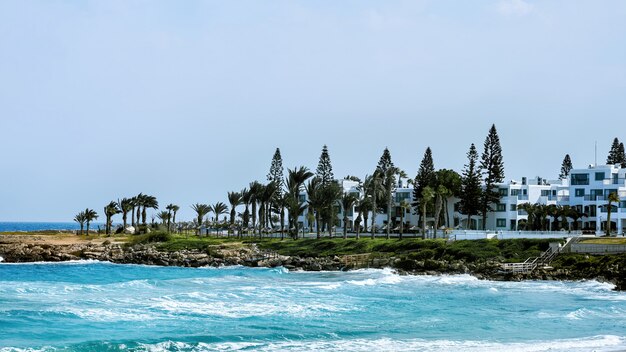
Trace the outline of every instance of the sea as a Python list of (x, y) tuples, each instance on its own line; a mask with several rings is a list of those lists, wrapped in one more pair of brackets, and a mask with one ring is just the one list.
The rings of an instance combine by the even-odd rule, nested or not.
[(478, 279), (469, 275), (431, 276), (401, 276), (390, 270), (368, 269), (344, 272), (312, 272), (290, 271), (284, 268), (249, 268), (245, 267), (199, 268), (165, 267), (113, 264), (94, 260), (59, 263), (0, 264), (0, 351), (354, 351), (626, 351), (626, 293), (614, 291), (611, 284), (593, 281), (571, 282), (546, 281), (496, 282)]
[[(75, 230), (80, 230), (80, 225), (75, 222), (0, 222), (0, 232), (19, 232), (42, 231), (52, 231)], [(105, 223), (99, 222), (92, 222), (89, 228), (94, 230), (98, 228), (98, 226), (103, 227)]]

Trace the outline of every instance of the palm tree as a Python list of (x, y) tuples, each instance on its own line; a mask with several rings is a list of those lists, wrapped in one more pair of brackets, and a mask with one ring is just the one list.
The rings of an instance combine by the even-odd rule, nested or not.
[(372, 213), (371, 228), (371, 238), (374, 239), (375, 237), (375, 232), (376, 216), (378, 211), (377, 200), (379, 198), (381, 198), (381, 189), (382, 181), (380, 173), (377, 169), (372, 176), (366, 176), (364, 184), (365, 191), (368, 196), (371, 197), (371, 208)]
[(117, 214), (121, 213), (118, 202), (112, 201), (109, 204), (104, 207), (104, 213), (106, 217), (105, 231), (106, 235), (110, 235), (111, 228), (112, 224), (112, 217)]
[(163, 226), (168, 226), (168, 232), (169, 230), (169, 222), (171, 217), (171, 213), (168, 211), (161, 211), (156, 214), (156, 217), (161, 220)]
[(322, 186), (321, 181), (318, 177), (314, 177), (310, 179), (305, 188), (307, 193), (308, 198), (307, 200), (309, 208), (308, 213), (314, 213), (315, 221), (316, 233), (316, 237), (319, 239), (321, 236), (320, 230), (321, 210), (323, 204), (321, 188)]
[(133, 199), (131, 198), (124, 198), (120, 201), (118, 201), (119, 206), (120, 204), (120, 209), (122, 213), (123, 221), (123, 228), (126, 229), (127, 227), (127, 217), (128, 213), (132, 210), (134, 210)]
[(363, 219), (363, 227), (365, 232), (367, 232), (367, 228), (368, 214), (371, 208), (371, 203), (369, 198), (366, 196), (361, 198), (357, 201), (356, 210), (359, 213), (355, 221), (356, 233), (356, 239), (360, 239), (360, 223), (362, 217)]
[(332, 237), (333, 235), (332, 231), (335, 224), (335, 220), (338, 208), (342, 206), (340, 203), (343, 192), (341, 187), (338, 182), (331, 182), (321, 187), (321, 207), (320, 211), (322, 216), (323, 226), (326, 226), (328, 230), (329, 236)]
[(202, 227), (203, 222), (203, 218), (211, 211), (211, 207), (209, 205), (196, 203), (190, 207), (196, 212), (197, 218), (197, 224), (196, 231), (198, 235), (199, 233), (201, 225)]
[(234, 234), (234, 229), (236, 213), (236, 207), (240, 205), (242, 202), (242, 194), (239, 192), (228, 192), (228, 198), (230, 205), (231, 208), (230, 213), (230, 224), (229, 233), (229, 235), (231, 230)]
[(353, 207), (357, 199), (353, 194), (349, 193), (345, 192), (347, 193), (344, 193), (341, 199), (341, 203), (343, 212), (343, 238), (347, 240), (347, 232), (348, 214), (348, 210), (352, 210)]
[(298, 223), (297, 221), (299, 216), (302, 215), (307, 206), (304, 202), (300, 202), (297, 196), (288, 191), (289, 198), (288, 196), (286, 204), (290, 220), (290, 233), (293, 239), (298, 239)]
[(520, 210), (524, 211), (527, 213), (527, 217), (526, 226), (525, 230), (532, 230), (534, 229), (535, 217), (534, 208), (532, 204), (528, 203), (523, 203), (518, 205), (517, 204), (517, 209)]
[(297, 220), (298, 218), (306, 208), (305, 204), (299, 200), (300, 190), (305, 181), (314, 174), (305, 167), (301, 166), (293, 169), (288, 169), (288, 176), (286, 184), (290, 195), (290, 198), (287, 203), (287, 207), (290, 219), (290, 230), (292, 227), (296, 230), (292, 235), (294, 239), (297, 239), (298, 233), (298, 227)]
[(87, 208), (84, 213), (85, 213), (86, 230), (86, 234), (89, 235), (89, 233), (90, 223), (98, 218), (98, 214), (95, 211), (95, 210)]
[(158, 209), (158, 202), (155, 196), (144, 195), (141, 203), (142, 209), (142, 214), (141, 212), (142, 221), (143, 225), (146, 225), (146, 215), (147, 217), (146, 210), (147, 208), (156, 209), (154, 210)]
[(210, 211), (212, 211), (215, 215), (215, 219), (216, 227), (219, 222), (219, 216), (228, 212), (228, 207), (225, 203), (221, 202), (217, 202), (212, 206), (210, 206)]
[(134, 219), (135, 211), (135, 207), (137, 208), (136, 211), (136, 220), (133, 220), (133, 226), (137, 226), (138, 227), (140, 223), (141, 209), (142, 204), (144, 200), (145, 196), (142, 192), (135, 197), (133, 199), (133, 205), (134, 207), (132, 211), (133, 213), (133, 217)]
[(427, 186), (423, 189), (422, 194), (422, 198), (420, 204), (422, 207), (421, 215), (423, 220), (422, 223), (422, 234), (423, 238), (426, 238), (426, 212), (427, 206), (432, 200), (435, 194), (431, 187)]
[(257, 203), (260, 196), (261, 196), (262, 186), (258, 181), (253, 181), (255, 182), (250, 183), (249, 187), (250, 197), (250, 201), (252, 206), (251, 210), (252, 222), (253, 234), (256, 228), (257, 212)]
[(245, 207), (245, 209), (242, 215), (242, 221), (243, 225), (246, 229), (246, 231), (248, 230), (250, 218), (250, 214), (249, 205), (251, 200), (252, 194), (247, 188), (245, 188), (240, 192), (241, 194), (241, 199)]
[(400, 224), (399, 235), (399, 239), (402, 239), (403, 235), (404, 223), (404, 215), (406, 211), (411, 209), (411, 206), (409, 202), (403, 199), (400, 203)]
[(82, 235), (83, 233), (83, 228), (86, 221), (86, 215), (84, 211), (81, 211), (75, 216), (74, 221), (80, 224), (80, 233), (78, 234)]
[(442, 209), (444, 204), (444, 201), (450, 194), (449, 190), (443, 185), (439, 184), (435, 191), (435, 212), (434, 217), (435, 215), (434, 222), (434, 236), (436, 239)]
[(180, 209), (178, 205), (172, 204), (170, 202), (170, 204), (166, 206), (166, 208), (168, 211), (169, 215), (167, 227), (168, 227), (168, 232), (169, 232), (171, 227), (170, 224), (170, 219), (172, 224), (176, 225), (176, 214), (179, 209)]
[(611, 225), (612, 202), (613, 203), (619, 203), (620, 199), (617, 193), (613, 192), (608, 195), (607, 200), (608, 200), (607, 211), (606, 231), (606, 235), (610, 237)]
[(387, 202), (387, 217), (386, 238), (388, 239), (390, 238), (391, 224), (391, 212), (393, 200), (393, 189), (395, 182), (395, 175), (400, 173), (402, 171), (398, 168), (393, 166), (386, 170), (385, 179), (385, 187)]
[(282, 194), (278, 194), (276, 198), (274, 200), (274, 206), (278, 207), (279, 218), (280, 216), (281, 232), (281, 240), (284, 239), (284, 235), (285, 215), (285, 210), (287, 206), (288, 198), (289, 197), (288, 193), (284, 193)]

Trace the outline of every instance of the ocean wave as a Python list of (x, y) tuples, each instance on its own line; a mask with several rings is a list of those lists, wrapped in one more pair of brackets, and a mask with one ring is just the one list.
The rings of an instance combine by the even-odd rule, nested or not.
[[(134, 343), (116, 344), (102, 343), (100, 348), (91, 344), (89, 350), (96, 351), (160, 352), (173, 351), (181, 352), (236, 351), (312, 351), (350, 351), (359, 352), (390, 351), (407, 352), (411, 351), (422, 352), (433, 352), (457, 350), (469, 352), (497, 352), (501, 351), (512, 352), (540, 352), (544, 351), (559, 352), (615, 351), (626, 348), (626, 337), (611, 335), (601, 335), (583, 338), (546, 340), (540, 341), (516, 342), (441, 340), (412, 339), (398, 340), (389, 338), (369, 339), (333, 339), (269, 342), (258, 341), (217, 342), (213, 343), (197, 342), (166, 341), (155, 343)], [(50, 352), (59, 350), (49, 347), (38, 349), (26, 349), (8, 347), (0, 348), (0, 352)], [(85, 350), (80, 346), (71, 346), (71, 348), (62, 350)]]
[(53, 262), (54, 261), (42, 261), (30, 262), (8, 263), (4, 262), (2, 265), (20, 266), (35, 265), (56, 265), (60, 266), (67, 265), (77, 265), (100, 264), (102, 265), (107, 264), (116, 265), (113, 263), (105, 261), (101, 261), (94, 259), (82, 259), (80, 260), (73, 260)]

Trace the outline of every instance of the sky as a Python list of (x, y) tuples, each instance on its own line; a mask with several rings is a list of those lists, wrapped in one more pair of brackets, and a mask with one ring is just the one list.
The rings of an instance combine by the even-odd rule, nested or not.
[(355, 175), (361, 177), (371, 173), (386, 146), (395, 164), (414, 178), (426, 147), (431, 146), (436, 168), (462, 169), (471, 142), (481, 150), (488, 129), (495, 123), (502, 143), (506, 180), (537, 176), (557, 178), (564, 155), (569, 152), (576, 168), (594, 163), (594, 146), (597, 140), (599, 164), (604, 162), (614, 136), (626, 141), (626, 1), (528, 0), (446, 0), (194, 1), (157, 1), (103, 0), (99, 1), (5, 0), (0, 1), (0, 221), (69, 221), (86, 206), (100, 212), (109, 201), (143, 192), (156, 196), (162, 206), (172, 203), (182, 206), (177, 219), (191, 220), (193, 203), (227, 202), (226, 192), (240, 190), (254, 180), (265, 181), (275, 149), (280, 148), (286, 169), (302, 165), (315, 170), (323, 144), (328, 146), (335, 176)]

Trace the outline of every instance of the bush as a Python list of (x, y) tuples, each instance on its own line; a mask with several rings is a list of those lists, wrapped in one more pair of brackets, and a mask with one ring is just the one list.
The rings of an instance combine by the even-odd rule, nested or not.
[(162, 242), (167, 242), (171, 240), (171, 235), (165, 232), (154, 232), (147, 234), (138, 235), (132, 238), (131, 243), (134, 244), (142, 244)]

